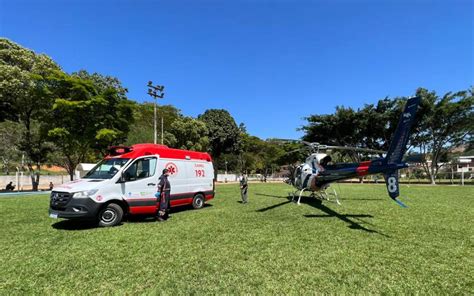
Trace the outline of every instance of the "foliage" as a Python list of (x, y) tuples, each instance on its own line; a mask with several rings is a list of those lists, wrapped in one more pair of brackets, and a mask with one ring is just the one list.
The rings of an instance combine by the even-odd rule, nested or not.
[(91, 74), (86, 70), (80, 70), (80, 71), (72, 73), (72, 76), (78, 77), (84, 80), (91, 80), (100, 93), (104, 93), (108, 89), (114, 89), (117, 93), (118, 97), (123, 100), (127, 100), (128, 89), (124, 87), (121, 82), (118, 78), (106, 75), (105, 76), (101, 74), (96, 72)]
[(48, 120), (53, 102), (52, 98), (48, 93), (45, 87), (45, 78), (53, 73), (61, 71), (59, 66), (55, 63), (47, 56), (42, 54), (38, 54), (4, 38), (0, 38), (0, 100), (1, 104), (0, 113), (0, 122), (8, 119), (20, 122), (24, 127), (19, 144), (19, 148), (27, 155), (27, 165), (30, 172), (33, 187), (36, 191), (39, 180), (39, 174), (33, 175), (33, 165), (36, 165), (38, 171), (41, 164), (47, 159), (47, 155), (51, 149), (51, 145), (47, 140), (47, 133), (42, 124)]
[(54, 119), (48, 126), (48, 136), (53, 139), (64, 158), (62, 165), (66, 168), (72, 179), (75, 167), (85, 160), (91, 149), (104, 152), (108, 146), (124, 142), (129, 130), (129, 123), (133, 120), (131, 103), (126, 99), (121, 98), (114, 88), (107, 88), (103, 89), (96, 87), (93, 81), (74, 76), (69, 76), (65, 74), (50, 76), (50, 91), (56, 99), (52, 109)]
[[(340, 106), (336, 107), (335, 113), (327, 115), (312, 115), (307, 117), (308, 125), (301, 127), (305, 134), (303, 139), (310, 142), (318, 142), (323, 144), (364, 148), (379, 150), (388, 150), (390, 144), (390, 140), (397, 126), (399, 117), (402, 111), (404, 104), (404, 99), (399, 98), (392, 100), (386, 98), (378, 101), (377, 105), (369, 104), (365, 105), (364, 108), (357, 110)], [(361, 161), (361, 154), (351, 151), (342, 151), (338, 152), (342, 157), (348, 156), (354, 161)]]
[[(133, 115), (134, 121), (130, 126), (130, 131), (125, 145), (131, 145), (139, 143), (153, 143), (154, 137), (154, 129), (153, 125), (154, 111), (154, 104), (150, 102), (146, 102), (141, 104), (137, 103), (133, 104)], [(164, 141), (162, 142), (166, 145), (172, 146), (175, 140), (174, 136), (170, 133), (171, 127), (174, 121), (178, 119), (181, 115), (180, 110), (171, 105), (159, 105), (157, 108), (157, 134), (158, 136), (157, 143), (161, 143), (161, 118), (163, 118)]]
[(240, 151), (241, 147), (240, 131), (236, 124), (234, 119), (227, 110), (219, 109), (208, 109), (202, 114), (198, 116), (198, 119), (204, 122), (208, 129), (208, 136), (210, 143), (210, 151), (213, 157), (218, 157), (224, 153), (234, 153)]
[(435, 91), (430, 91), (419, 87), (416, 94), (422, 98), (422, 104), (419, 111), (420, 117), (417, 131), (414, 137), (414, 143), (425, 157), (422, 163), (426, 173), (430, 178), (433, 185), (437, 175), (441, 167), (449, 162), (448, 152), (453, 148), (457, 147), (462, 144), (472, 141), (474, 130), (474, 115), (473, 111), (474, 101), (474, 88), (464, 91), (453, 93), (449, 92), (441, 97), (437, 95)]
[(341, 184), (342, 207), (331, 203), (320, 204), (309, 198), (303, 199), (300, 207), (285, 198), (292, 187), (282, 184), (249, 184), (249, 204), (241, 205), (238, 185), (218, 185), (216, 199), (209, 201), (210, 205), (200, 210), (172, 209), (172, 218), (165, 224), (137, 218), (117, 227), (106, 229), (91, 228), (88, 224), (49, 219), (47, 211), (49, 196), (45, 195), (0, 198), (0, 226), (2, 230), (0, 260), (5, 263), (0, 270), (0, 294), (41, 295), (59, 294), (63, 295), (112, 294), (226, 295), (230, 294), (293, 295), (321, 294), (336, 295), (354, 294), (435, 295), (472, 295), (472, 240), (474, 229), (468, 218), (474, 216), (474, 201), (470, 186), (401, 186), (402, 196), (409, 196), (408, 209), (400, 208), (388, 198), (385, 185), (367, 185)]
[(8, 121), (0, 122), (0, 158), (1, 164), (6, 175), (10, 174), (10, 168), (13, 161), (18, 161), (20, 158), (19, 144), (23, 126), (19, 123), (7, 120)]
[(189, 117), (180, 117), (174, 121), (171, 125), (170, 132), (173, 137), (172, 140), (173, 142), (171, 146), (176, 148), (189, 150), (200, 151), (207, 151), (209, 143), (208, 134), (208, 130), (205, 123), (203, 121)]

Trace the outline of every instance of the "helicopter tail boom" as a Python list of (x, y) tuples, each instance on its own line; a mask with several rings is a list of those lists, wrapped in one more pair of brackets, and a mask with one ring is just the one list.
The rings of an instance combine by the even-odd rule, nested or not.
[(384, 161), (386, 168), (383, 173), (389, 196), (402, 207), (406, 207), (401, 201), (396, 198), (399, 196), (399, 185), (398, 170), (409, 166), (401, 161), (406, 151), (409, 138), (411, 132), (411, 128), (414, 122), (418, 106), (422, 98), (418, 97), (415, 97), (408, 99), (403, 112), (400, 117), (399, 122), (388, 151)]
[(385, 159), (387, 164), (396, 164), (401, 163), (403, 156), (407, 149), (407, 145), (411, 131), (410, 131), (413, 124), (418, 106), (420, 104), (421, 98), (419, 97), (414, 97), (407, 100), (404, 110), (400, 117), (399, 122), (388, 151)]

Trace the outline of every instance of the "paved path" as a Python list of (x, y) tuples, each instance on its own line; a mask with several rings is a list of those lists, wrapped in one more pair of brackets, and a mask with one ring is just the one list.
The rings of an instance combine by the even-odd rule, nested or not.
[(50, 191), (36, 191), (22, 192), (18, 192), (14, 191), (16, 192), (0, 192), (0, 198), (5, 197), (13, 197), (31, 195), (44, 195), (48, 194), (48, 195), (52, 192)]

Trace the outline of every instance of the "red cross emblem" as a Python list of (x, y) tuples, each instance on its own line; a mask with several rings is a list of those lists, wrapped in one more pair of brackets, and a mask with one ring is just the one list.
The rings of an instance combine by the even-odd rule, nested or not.
[(177, 164), (175, 164), (171, 162), (165, 165), (165, 168), (168, 169), (170, 175), (172, 176), (177, 174), (178, 173), (178, 169), (176, 165)]

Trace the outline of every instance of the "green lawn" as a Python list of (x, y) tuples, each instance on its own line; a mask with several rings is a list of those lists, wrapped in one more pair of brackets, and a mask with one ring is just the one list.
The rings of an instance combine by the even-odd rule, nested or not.
[(383, 185), (335, 185), (342, 197), (342, 207), (332, 203), (319, 204), (311, 199), (304, 199), (300, 207), (285, 198), (291, 187), (283, 184), (250, 184), (250, 203), (246, 205), (238, 203), (239, 193), (237, 185), (218, 185), (216, 198), (203, 210), (187, 210), (174, 213), (169, 221), (162, 223), (135, 220), (113, 228), (95, 228), (48, 218), (48, 195), (0, 198), (1, 231), (0, 242), (0, 294), (110, 294), (163, 293), (167, 294), (238, 293), (293, 294), (334, 293), (361, 294), (373, 293), (400, 294), (474, 294), (474, 187), (422, 186), (402, 186), (401, 191), (409, 208), (404, 210), (390, 200)]

